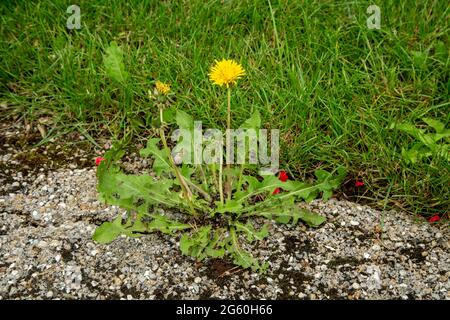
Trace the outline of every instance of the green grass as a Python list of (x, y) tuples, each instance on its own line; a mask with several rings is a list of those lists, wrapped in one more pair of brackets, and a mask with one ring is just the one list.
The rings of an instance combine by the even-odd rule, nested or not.
[[(404, 121), (423, 126), (420, 119), (424, 116), (442, 121), (449, 127), (449, 90), (449, 7), (445, 1), (375, 1), (381, 8), (381, 30), (368, 30), (366, 26), (367, 8), (373, 1), (232, 1), (76, 1), (81, 9), (81, 30), (67, 31), (66, 26), (68, 1), (53, 1), (35, 3), (3, 1), (0, 6), (1, 36), (0, 94), (9, 111), (32, 123), (46, 117), (53, 123), (47, 127), (49, 136), (57, 136), (76, 130), (93, 139), (101, 135), (118, 137), (125, 127), (138, 137), (145, 137), (152, 118), (157, 118), (157, 111), (146, 94), (156, 79), (172, 83), (176, 96), (176, 107), (187, 111), (204, 122), (204, 126), (223, 127), (226, 121), (225, 93), (210, 83), (207, 74), (214, 59), (228, 57), (240, 61), (248, 73), (232, 95), (233, 123), (240, 123), (256, 109), (260, 111), (268, 128), (280, 128), (282, 167), (291, 171), (297, 179), (307, 178), (316, 167), (332, 168), (344, 164), (350, 172), (349, 179), (361, 176), (365, 182), (365, 192), (361, 196), (380, 206), (400, 206), (412, 212), (424, 214), (444, 213), (450, 206), (450, 164), (443, 159), (433, 159), (413, 166), (403, 163), (400, 153), (402, 147), (411, 143), (412, 139), (405, 134), (387, 129), (392, 121)], [(122, 91), (105, 76), (102, 63), (103, 51), (114, 39), (126, 52), (126, 67), (132, 78), (127, 89), (133, 92), (133, 100), (122, 106)]]

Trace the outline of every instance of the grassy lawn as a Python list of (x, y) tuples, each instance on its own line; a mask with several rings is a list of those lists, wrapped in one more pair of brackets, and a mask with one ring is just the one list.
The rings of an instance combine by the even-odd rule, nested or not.
[[(46, 118), (47, 140), (76, 130), (94, 142), (100, 135), (121, 138), (126, 131), (138, 139), (146, 138), (158, 112), (147, 94), (157, 80), (171, 83), (176, 96), (176, 107), (185, 110), (203, 122), (203, 127), (223, 127), (226, 122), (226, 104), (223, 91), (208, 80), (209, 67), (215, 59), (232, 58), (240, 62), (248, 72), (232, 95), (232, 113), (237, 125), (258, 109), (267, 128), (280, 129), (281, 166), (297, 179), (307, 179), (315, 168), (333, 169), (343, 164), (350, 173), (342, 191), (381, 207), (394, 206), (425, 215), (444, 214), (450, 206), (450, 165), (446, 159), (434, 156), (411, 165), (402, 159), (401, 150), (411, 145), (414, 138), (400, 131), (389, 129), (391, 122), (405, 122), (425, 128), (423, 117), (439, 120), (449, 127), (450, 118), (449, 39), (449, 7), (446, 1), (279, 1), (118, 1), (76, 1), (81, 10), (81, 30), (66, 29), (67, 8), (72, 2), (54, 0), (50, 1), (1, 1), (1, 31), (0, 98), (4, 107), (0, 118), (13, 115), (34, 125)], [(104, 51), (111, 41), (115, 41), (124, 49), (126, 67), (132, 80), (125, 89), (134, 97), (124, 104), (122, 91), (105, 76), (102, 61)], [(381, 30), (368, 30), (366, 9), (371, 3), (381, 7)], [(357, 177), (365, 182), (364, 187), (354, 188)]]

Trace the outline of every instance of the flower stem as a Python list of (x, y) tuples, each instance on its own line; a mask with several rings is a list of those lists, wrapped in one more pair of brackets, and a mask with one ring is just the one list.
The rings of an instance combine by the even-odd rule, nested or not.
[(219, 172), (219, 191), (221, 204), (224, 204), (223, 185), (222, 187), (223, 173), (223, 154), (220, 161)]
[(238, 180), (236, 188), (237, 191), (239, 191), (242, 185), (242, 181), (244, 168), (244, 164), (241, 164), (240, 169)]
[(178, 169), (171, 155), (170, 150), (167, 144), (166, 138), (164, 133), (163, 124), (164, 124), (162, 108), (160, 108), (160, 117), (161, 125), (159, 131), (162, 142), (165, 149), (168, 154), (169, 162), (172, 168), (173, 169), (182, 189), (183, 195), (184, 197), (187, 201), (192, 215), (196, 217), (196, 213), (192, 202), (192, 192), (181, 174)]
[(206, 192), (210, 191), (209, 190), (209, 187), (206, 177), (205, 173), (203, 169), (202, 165), (199, 165), (198, 167), (201, 173), (203, 180), (203, 186)]
[(218, 181), (216, 173), (216, 164), (214, 163), (210, 165), (210, 170), (212, 171), (213, 177), (213, 182), (215, 190), (215, 191), (219, 190)]
[[(227, 134), (231, 128), (231, 90), (229, 84), (227, 87)], [(227, 180), (225, 184), (225, 190), (227, 194), (227, 199), (230, 200), (232, 191), (231, 188), (231, 178), (230, 165), (231, 164), (227, 163)], [(229, 142), (227, 138), (227, 143), (231, 143)]]
[(231, 90), (229, 86), (227, 88), (227, 129), (231, 129), (231, 102), (230, 104), (231, 98)]

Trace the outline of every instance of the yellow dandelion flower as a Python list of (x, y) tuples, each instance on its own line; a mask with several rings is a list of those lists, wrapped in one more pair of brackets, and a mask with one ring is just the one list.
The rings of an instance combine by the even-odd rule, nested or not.
[(164, 83), (160, 81), (156, 81), (155, 86), (156, 84), (156, 90), (160, 93), (164, 95), (166, 95), (170, 92), (170, 88), (171, 89), (169, 84)]
[(225, 85), (228, 87), (233, 84), (244, 75), (245, 75), (245, 71), (241, 65), (237, 63), (233, 60), (222, 59), (220, 62), (216, 60), (214, 64), (211, 68), (209, 75), (210, 80), (215, 84), (222, 86)]

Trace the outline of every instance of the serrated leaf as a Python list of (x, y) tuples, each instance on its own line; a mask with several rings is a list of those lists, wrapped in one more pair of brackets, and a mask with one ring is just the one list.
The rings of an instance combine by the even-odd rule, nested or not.
[(345, 178), (346, 172), (345, 168), (339, 167), (337, 170), (337, 175), (334, 176), (330, 173), (324, 170), (319, 169), (314, 172), (317, 178), (316, 186), (317, 190), (323, 192), (322, 198), (327, 201), (332, 195), (332, 191), (338, 188), (341, 184)]
[(439, 150), (439, 145), (435, 142), (432, 135), (430, 134), (419, 134), (419, 135), (418, 139), (433, 152), (437, 152), (438, 148)]
[(421, 119), (436, 131), (436, 133), (442, 133), (445, 129), (445, 124), (439, 121), (434, 119), (428, 118), (423, 118)]
[(160, 149), (158, 146), (160, 139), (156, 138), (152, 138), (147, 141), (147, 144), (145, 148), (140, 150), (140, 155), (143, 157), (154, 156), (154, 162), (152, 168), (156, 174), (161, 175), (162, 172), (166, 172), (170, 170), (169, 153), (166, 149)]
[(425, 134), (425, 130), (417, 128), (413, 125), (406, 123), (396, 124), (395, 128), (409, 134), (421, 142), (429, 148), (434, 152), (435, 152), (437, 148), (437, 144), (435, 142), (433, 138), (430, 134)]
[(175, 232), (191, 228), (191, 226), (187, 224), (181, 223), (180, 222), (169, 219), (167, 217), (160, 215), (152, 215), (153, 219), (148, 225), (148, 229), (151, 231), (157, 230), (162, 232), (166, 234), (172, 234)]
[(326, 218), (302, 208), (300, 208), (296, 205), (292, 203), (292, 205), (278, 208), (269, 208), (263, 211), (257, 212), (252, 213), (251, 215), (257, 215), (262, 216), (268, 219), (273, 219), (279, 223), (286, 224), (290, 223), (293, 225), (297, 224), (300, 219), (312, 227), (316, 227), (320, 225), (327, 220)]
[(278, 187), (289, 187), (289, 185), (279, 180), (276, 176), (272, 175), (265, 175), (262, 181), (258, 181), (256, 178), (249, 176), (245, 176), (244, 179), (248, 186), (248, 190), (247, 194), (242, 199), (253, 197), (252, 196), (259, 194), (268, 192), (271, 193)]
[(192, 117), (187, 113), (181, 110), (177, 110), (176, 115), (176, 122), (180, 129), (193, 130), (194, 128), (194, 121)]
[(181, 167), (180, 172), (186, 179), (191, 180), (191, 176), (194, 174), (195, 170), (193, 167), (183, 164)]
[(187, 234), (183, 234), (180, 240), (180, 249), (183, 254), (191, 256), (196, 258), (199, 260), (203, 260), (207, 255), (205, 251), (207, 247), (210, 242), (209, 235), (211, 230), (211, 226), (207, 225), (209, 226), (204, 226), (200, 228), (196, 231), (191, 234), (192, 235)]
[(418, 150), (412, 149), (407, 150), (409, 149), (402, 148), (401, 154), (406, 163), (408, 163), (415, 164), (418, 160)]
[(442, 139), (447, 138), (449, 138), (450, 136), (450, 129), (446, 129), (444, 130), (440, 133), (436, 133), (433, 135), (433, 139), (436, 143), (437, 142)]
[(314, 171), (314, 173), (319, 182), (322, 182), (330, 178), (331, 177), (331, 173), (328, 172), (328, 171), (320, 169), (318, 169)]
[(430, 134), (430, 135), (435, 143), (442, 139), (450, 137), (450, 129), (445, 129), (445, 124), (440, 121), (434, 119), (428, 118), (423, 118), (422, 120), (435, 130), (436, 134)]
[(191, 240), (189, 236), (187, 234), (183, 234), (181, 238), (180, 237), (180, 242), (179, 244), (181, 252), (185, 255), (189, 255), (190, 251), (189, 252), (190, 247), (191, 247), (195, 244), (193, 240)]
[(193, 159), (194, 143), (194, 120), (190, 115), (183, 111), (177, 109), (175, 120), (178, 126), (180, 131), (180, 135), (175, 146), (172, 151), (173, 157), (177, 159), (177, 163), (192, 163)]
[(288, 206), (290, 207), (268, 209), (268, 210), (257, 213), (254, 215), (260, 215), (265, 217), (268, 219), (274, 219), (277, 223), (287, 224), (291, 222), (294, 226), (297, 223), (300, 217), (299, 209), (294, 206)]
[(258, 110), (256, 110), (249, 119), (246, 120), (240, 127), (240, 128), (247, 129), (253, 129), (257, 130), (257, 129), (261, 128), (261, 118), (260, 114)]
[(289, 198), (293, 196), (296, 198), (300, 198), (306, 201), (310, 201), (316, 198), (319, 191), (319, 188), (315, 185), (297, 181), (286, 181), (282, 188), (282, 189), (290, 192), (276, 195), (276, 197), (284, 200)]
[(424, 123), (425, 122), (437, 132), (435, 133), (425, 133), (425, 130), (419, 129), (412, 125), (407, 123), (396, 124), (392, 126), (410, 135), (419, 141), (414, 143), (412, 147), (408, 149), (403, 146), (401, 153), (404, 160), (408, 163), (414, 164), (424, 158), (432, 156), (438, 156), (450, 161), (449, 144), (438, 144), (437, 141), (450, 137), (450, 129), (445, 129), (443, 122), (429, 118), (423, 118)]
[(240, 232), (245, 233), (249, 242), (253, 242), (255, 240), (261, 240), (268, 236), (268, 225), (264, 224), (262, 228), (259, 231), (255, 230), (254, 226), (252, 225), (250, 221), (246, 221), (248, 222), (245, 224), (240, 223), (242, 222), (237, 221), (233, 224), (236, 227), (236, 231)]
[(139, 233), (147, 231), (147, 228), (144, 222), (142, 222), (142, 214), (139, 214), (134, 222), (131, 222), (131, 219), (129, 219), (122, 225), (122, 218), (123, 217), (119, 216), (111, 222), (104, 222), (101, 226), (97, 227), (93, 235), (93, 240), (99, 243), (103, 244), (110, 243), (118, 237), (123, 234), (128, 236), (135, 237), (142, 236)]
[(103, 59), (104, 64), (107, 75), (111, 78), (123, 84), (125, 83), (128, 77), (123, 60), (123, 50), (119, 47), (115, 41), (114, 41), (110, 43), (110, 46), (106, 50)]
[(148, 227), (146, 223), (143, 222), (141, 216), (138, 215), (138, 217), (130, 228), (127, 229), (128, 231), (133, 232), (146, 232), (148, 231)]
[(170, 108), (165, 108), (163, 111), (163, 118), (164, 122), (169, 124), (174, 122), (175, 118), (176, 112), (174, 109), (174, 107), (168, 107)]
[(249, 192), (253, 192), (259, 188), (260, 184), (260, 183), (257, 178), (248, 175), (244, 175), (243, 177), (243, 181), (248, 185), (247, 191)]
[(184, 204), (177, 194), (171, 190), (173, 183), (173, 179), (163, 179), (155, 180), (149, 174), (137, 175), (129, 175), (122, 173), (118, 167), (112, 166), (108, 169), (103, 169), (102, 173), (98, 175), (98, 180), (97, 189), (101, 200), (106, 203), (112, 205), (116, 205), (129, 210), (136, 210), (140, 212), (146, 212), (151, 205), (159, 205), (163, 204), (169, 207), (180, 206), (184, 206)]
[(206, 255), (213, 258), (223, 258), (225, 254), (225, 249), (224, 247), (226, 243), (226, 241), (221, 241), (221, 232), (223, 232), (223, 230), (219, 229), (220, 230), (215, 230), (214, 237), (214, 239), (210, 241), (208, 245), (205, 250)]
[(227, 246), (227, 250), (231, 255), (235, 264), (240, 266), (244, 268), (250, 268), (254, 271), (261, 270), (262, 266), (258, 262), (251, 254), (241, 248), (238, 242), (238, 238), (235, 230), (233, 226), (230, 230), (230, 240)]
[(173, 181), (169, 179), (162, 179), (155, 181), (150, 175), (129, 175), (119, 172), (111, 172), (99, 178), (98, 185), (98, 189), (101, 199), (108, 204), (120, 206), (127, 209), (136, 209), (136, 204), (143, 203), (139, 206), (146, 204), (163, 204), (169, 206), (175, 206), (181, 204), (175, 193), (168, 189), (172, 186)]
[(119, 216), (112, 222), (104, 222), (101, 226), (97, 227), (93, 235), (93, 240), (94, 240), (99, 243), (104, 244), (110, 243), (118, 237), (125, 232), (125, 228), (122, 226), (121, 221), (122, 220), (120, 216)]
[(310, 226), (313, 227), (317, 227), (319, 226), (326, 221), (326, 218), (318, 214), (313, 213), (305, 209), (300, 209), (300, 214), (299, 218), (305, 222)]
[(414, 137), (418, 139), (419, 135), (424, 133), (424, 130), (416, 128), (414, 125), (407, 123), (395, 123), (391, 125), (391, 127), (399, 130), (409, 134)]
[(111, 149), (106, 152), (104, 156), (105, 160), (100, 162), (99, 166), (98, 166), (96, 174), (97, 176), (98, 177), (106, 173), (114, 163), (123, 157), (125, 153), (121, 146), (117, 145), (113, 145)]
[(242, 208), (243, 206), (241, 202), (233, 199), (229, 200), (228, 200), (223, 204), (220, 202), (219, 201), (215, 202), (215, 203), (217, 207), (215, 211), (215, 212), (220, 213), (225, 213), (236, 212)]
[[(234, 196), (235, 200), (239, 201), (243, 201), (255, 195), (263, 193), (268, 193), (269, 196), (275, 198), (286, 199), (294, 196), (309, 201), (315, 198), (319, 190), (321, 191), (330, 190), (337, 188), (343, 180), (342, 171), (338, 176), (333, 178), (330, 182), (323, 186), (322, 181), (318, 181), (317, 185), (312, 185), (307, 183), (296, 181), (287, 181), (283, 182), (273, 175), (265, 175), (262, 182), (251, 176), (243, 176), (243, 180), (247, 186), (247, 191), (240, 191), (235, 193)], [(277, 187), (282, 189), (288, 193), (273, 195), (272, 193)], [(324, 181), (331, 176), (328, 172), (326, 177), (324, 177)]]
[(213, 247), (208, 246), (205, 251), (205, 252), (208, 257), (215, 258), (223, 258), (225, 254), (225, 249), (223, 248), (217, 249), (211, 248)]
[(433, 155), (433, 152), (428, 148), (422, 144), (418, 142), (413, 144), (411, 148), (409, 149), (402, 148), (402, 156), (407, 163), (415, 164), (416, 163), (424, 158), (425, 158), (429, 157)]

